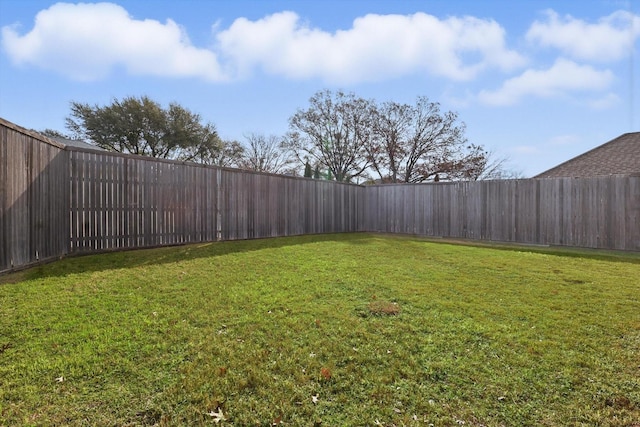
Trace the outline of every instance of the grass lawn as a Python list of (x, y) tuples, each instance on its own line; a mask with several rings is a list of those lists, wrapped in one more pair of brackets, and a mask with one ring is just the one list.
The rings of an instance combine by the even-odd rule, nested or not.
[(365, 234), (341, 234), (204, 244), (71, 258), (0, 278), (0, 425), (155, 425), (422, 426), (640, 426), (640, 254), (461, 245), (403, 237)]

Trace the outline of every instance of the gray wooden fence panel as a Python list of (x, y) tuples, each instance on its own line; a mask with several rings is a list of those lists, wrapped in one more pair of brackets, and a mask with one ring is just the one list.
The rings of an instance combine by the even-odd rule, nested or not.
[(154, 159), (70, 149), (71, 173), (71, 213), (71, 247), (73, 252), (120, 249), (215, 240), (217, 231), (216, 169), (194, 165), (188, 165)]
[(539, 241), (544, 241), (550, 244), (559, 245), (563, 245), (563, 237), (561, 233), (564, 227), (564, 212), (563, 208), (564, 204), (564, 183), (563, 179), (554, 179), (552, 180), (547, 179), (543, 180), (537, 180), (539, 191), (539, 201), (545, 200), (545, 209), (541, 209), (538, 205), (536, 208), (538, 211), (539, 233)]
[(238, 170), (224, 169), (222, 173), (222, 182), (220, 186), (222, 221), (222, 239), (226, 240), (260, 238), (304, 234), (357, 231), (361, 225), (356, 215), (362, 215), (358, 208), (359, 198), (364, 194), (365, 188), (358, 186), (318, 180), (304, 179)]
[(511, 215), (513, 216), (514, 220), (513, 224), (514, 232), (513, 240), (524, 243), (534, 243), (540, 241), (539, 228), (539, 181), (533, 180), (519, 180), (515, 182), (514, 195), (515, 200)]
[(369, 187), (367, 197), (368, 206), (365, 223), (370, 231), (376, 231), (444, 237), (458, 237), (484, 240), (611, 249), (640, 250), (640, 177), (609, 176), (580, 179), (565, 178), (426, 184), (382, 185)]
[(68, 253), (68, 199), (69, 191), (67, 179), (68, 173), (68, 165), (63, 148), (53, 141), (38, 138), (37, 134), (0, 119), (0, 271), (62, 256)]
[(433, 230), (436, 235), (445, 236), (450, 236), (450, 215), (449, 190), (451, 185), (447, 184), (434, 186), (432, 189), (433, 195), (432, 195), (434, 202), (431, 207), (431, 215), (433, 219)]
[(618, 199), (624, 201), (616, 206), (623, 206), (622, 212), (617, 217), (620, 221), (625, 223), (623, 228), (620, 223), (618, 236), (622, 235), (625, 237), (616, 239), (617, 249), (640, 250), (640, 176), (625, 182), (620, 182), (618, 187), (620, 192)]
[(465, 237), (471, 239), (482, 239), (484, 234), (483, 227), (483, 214), (485, 202), (481, 188), (481, 187), (472, 183), (465, 183), (466, 191), (466, 212), (465, 233)]

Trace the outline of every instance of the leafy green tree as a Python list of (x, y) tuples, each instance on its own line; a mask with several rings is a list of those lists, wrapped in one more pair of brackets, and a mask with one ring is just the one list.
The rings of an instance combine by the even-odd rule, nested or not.
[(110, 151), (143, 155), (162, 158), (209, 163), (224, 150), (224, 145), (219, 137), (214, 125), (210, 123), (203, 123), (200, 115), (192, 112), (176, 103), (172, 103), (166, 109), (148, 97), (144, 96), (139, 98), (127, 97), (121, 100), (115, 100), (108, 106), (91, 105), (72, 101), (70, 115), (66, 120), (66, 126), (76, 139), (81, 139)]
[(320, 179), (321, 177), (320, 171), (318, 165), (316, 165), (314, 170), (313, 177), (315, 179)]
[(71, 135), (66, 134), (57, 130), (56, 130), (48, 128), (41, 131), (36, 131), (39, 133), (50, 138), (55, 139), (72, 139)]
[(305, 169), (304, 176), (306, 178), (310, 178), (314, 175), (313, 174), (311, 165), (308, 160), (305, 165)]

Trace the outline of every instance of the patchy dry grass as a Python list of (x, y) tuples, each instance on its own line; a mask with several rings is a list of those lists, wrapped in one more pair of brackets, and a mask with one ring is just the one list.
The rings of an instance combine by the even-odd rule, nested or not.
[(394, 316), (399, 314), (401, 309), (398, 303), (394, 302), (385, 301), (373, 300), (368, 305), (369, 312), (373, 315), (381, 315)]
[(206, 244), (73, 258), (0, 278), (0, 360), (0, 425), (323, 425), (376, 425), (499, 426), (503, 425), (628, 426), (640, 419), (640, 255), (587, 251), (560, 251), (511, 247), (504, 249), (435, 243), (418, 239), (362, 234), (345, 234)]

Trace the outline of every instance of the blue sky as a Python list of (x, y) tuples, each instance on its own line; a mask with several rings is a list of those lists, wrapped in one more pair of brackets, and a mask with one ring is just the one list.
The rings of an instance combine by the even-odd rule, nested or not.
[(97, 3), (68, 3), (33, 0), (0, 0), (0, 117), (27, 128), (63, 130), (71, 101), (104, 105), (116, 98), (146, 95), (166, 106), (172, 100), (202, 115), (203, 119), (214, 123), (223, 138), (241, 140), (249, 132), (282, 135), (288, 130), (288, 119), (319, 89), (351, 91), (362, 97), (411, 103), (420, 95), (441, 103), (443, 109), (457, 111), (467, 126), (467, 139), (509, 159), (509, 167), (530, 177), (627, 132), (640, 131), (640, 0), (506, 1), (472, 0), (452, 1), (310, 0), (290, 1), (246, 0), (120, 1)]

